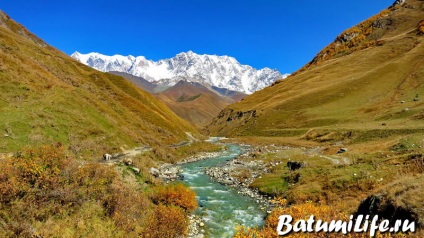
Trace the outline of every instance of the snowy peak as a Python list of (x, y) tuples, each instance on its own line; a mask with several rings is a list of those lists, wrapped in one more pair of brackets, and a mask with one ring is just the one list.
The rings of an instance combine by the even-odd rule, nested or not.
[(82, 54), (77, 51), (70, 56), (83, 63), (103, 72), (116, 71), (131, 74), (135, 76), (142, 77), (151, 82), (162, 83), (168, 84), (172, 86), (182, 79), (200, 83), (250, 94), (272, 84), (275, 80), (287, 77), (276, 70), (268, 68), (257, 70), (250, 66), (246, 65), (241, 65), (235, 58), (227, 56), (207, 55), (199, 55), (191, 51), (179, 53), (172, 58), (156, 61), (148, 60), (143, 56), (124, 56), (120, 55), (108, 56), (97, 53)]

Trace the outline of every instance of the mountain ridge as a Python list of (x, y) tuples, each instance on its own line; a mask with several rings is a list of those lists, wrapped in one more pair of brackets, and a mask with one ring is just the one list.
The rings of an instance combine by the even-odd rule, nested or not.
[(179, 53), (172, 58), (164, 59), (156, 61), (149, 60), (142, 56), (135, 57), (130, 55), (126, 56), (119, 55), (109, 56), (98, 53), (94, 53), (82, 54), (78, 52), (74, 52), (71, 57), (87, 65), (103, 72), (114, 71), (123, 72), (143, 78), (150, 82), (166, 83), (171, 86), (183, 79), (208, 84), (215, 87), (224, 88), (249, 94), (268, 86), (278, 79), (284, 79), (289, 74), (282, 74), (275, 69), (265, 68), (258, 70), (248, 65), (241, 65), (235, 58), (227, 56), (207, 55), (199, 55), (191, 51)]

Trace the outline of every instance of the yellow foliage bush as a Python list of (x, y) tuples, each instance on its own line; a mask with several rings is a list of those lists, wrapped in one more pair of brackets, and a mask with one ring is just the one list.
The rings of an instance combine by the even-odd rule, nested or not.
[(418, 25), (418, 32), (420, 35), (424, 35), (424, 20), (422, 20)]
[(158, 187), (154, 192), (151, 197), (152, 201), (156, 204), (172, 205), (180, 207), (189, 212), (194, 211), (197, 207), (196, 195), (194, 191), (188, 188), (182, 184), (173, 184), (175, 185), (170, 185)]
[(146, 228), (143, 232), (141, 237), (160, 238), (168, 238), (181, 237), (182, 234), (186, 234), (188, 223), (186, 218), (186, 214), (182, 208), (174, 206), (166, 206), (161, 204), (156, 207), (154, 211), (150, 216), (146, 225)]

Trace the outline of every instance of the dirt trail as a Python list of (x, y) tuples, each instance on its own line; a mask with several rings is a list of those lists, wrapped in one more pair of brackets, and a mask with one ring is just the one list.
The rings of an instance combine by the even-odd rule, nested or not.
[(126, 158), (131, 158), (135, 156), (151, 150), (152, 148), (149, 146), (141, 146), (143, 147), (138, 147), (128, 150), (124, 150), (123, 152), (115, 154), (113, 154), (111, 159), (106, 161), (102, 159), (101, 162), (102, 163), (110, 164), (115, 162), (120, 161)]
[(351, 163), (351, 162), (348, 158), (339, 156), (332, 156), (332, 157), (324, 155), (320, 155), (320, 157), (330, 160), (334, 165), (350, 165)]
[[(102, 160), (103, 163), (113, 163), (119, 160), (121, 160), (127, 158), (131, 158), (135, 156), (151, 150), (152, 150), (152, 147), (148, 146), (141, 146), (143, 147), (138, 147), (131, 149), (127, 150), (123, 150), (123, 152), (115, 154), (113, 154), (111, 160), (106, 161)], [(168, 147), (177, 148), (189, 145), (194, 142), (199, 141), (199, 139), (195, 138), (190, 132), (186, 132), (187, 138), (188, 136), (188, 141), (183, 141), (177, 144), (169, 145), (168, 146)]]
[(174, 144), (167, 146), (173, 148), (177, 148), (189, 145), (194, 142), (196, 142), (200, 140), (196, 138), (192, 135), (192, 133), (190, 132), (185, 132), (188, 138), (188, 141), (183, 141), (177, 144)]

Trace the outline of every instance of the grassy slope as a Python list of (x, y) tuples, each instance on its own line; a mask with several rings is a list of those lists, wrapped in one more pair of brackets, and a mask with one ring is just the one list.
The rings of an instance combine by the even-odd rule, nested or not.
[(0, 17), (0, 128), (1, 131), (0, 144), (0, 152), (16, 151), (24, 146), (31, 146), (57, 142), (68, 145), (73, 152), (115, 150), (124, 145), (131, 146), (142, 143), (154, 145), (175, 143), (186, 139), (185, 131), (195, 131), (189, 124), (178, 117), (168, 108), (151, 95), (139, 89), (123, 78), (115, 75), (101, 73), (77, 62), (61, 52), (47, 45), (1, 12)]
[[(340, 52), (332, 57), (309, 65), (291, 77), (263, 90), (257, 92), (238, 103), (229, 106), (215, 119), (208, 129), (214, 134), (233, 136), (293, 136), (318, 140), (322, 135), (331, 137), (321, 139), (347, 139), (342, 135), (328, 136), (328, 131), (343, 131), (353, 140), (365, 140), (381, 134), (398, 134), (414, 132), (421, 132), (424, 127), (423, 119), (424, 101), (424, 46), (423, 37), (417, 34), (417, 25), (422, 20), (423, 10), (423, 4), (419, 1), (410, 1), (406, 4), (415, 8), (400, 7), (380, 16), (379, 21), (393, 20), (392, 24), (383, 28), (373, 28), (373, 32), (379, 31), (379, 46), (374, 46), (364, 49), (356, 45), (350, 54), (344, 55)], [(365, 41), (357, 44), (369, 44)], [(418, 95), (418, 101), (413, 100)]]

